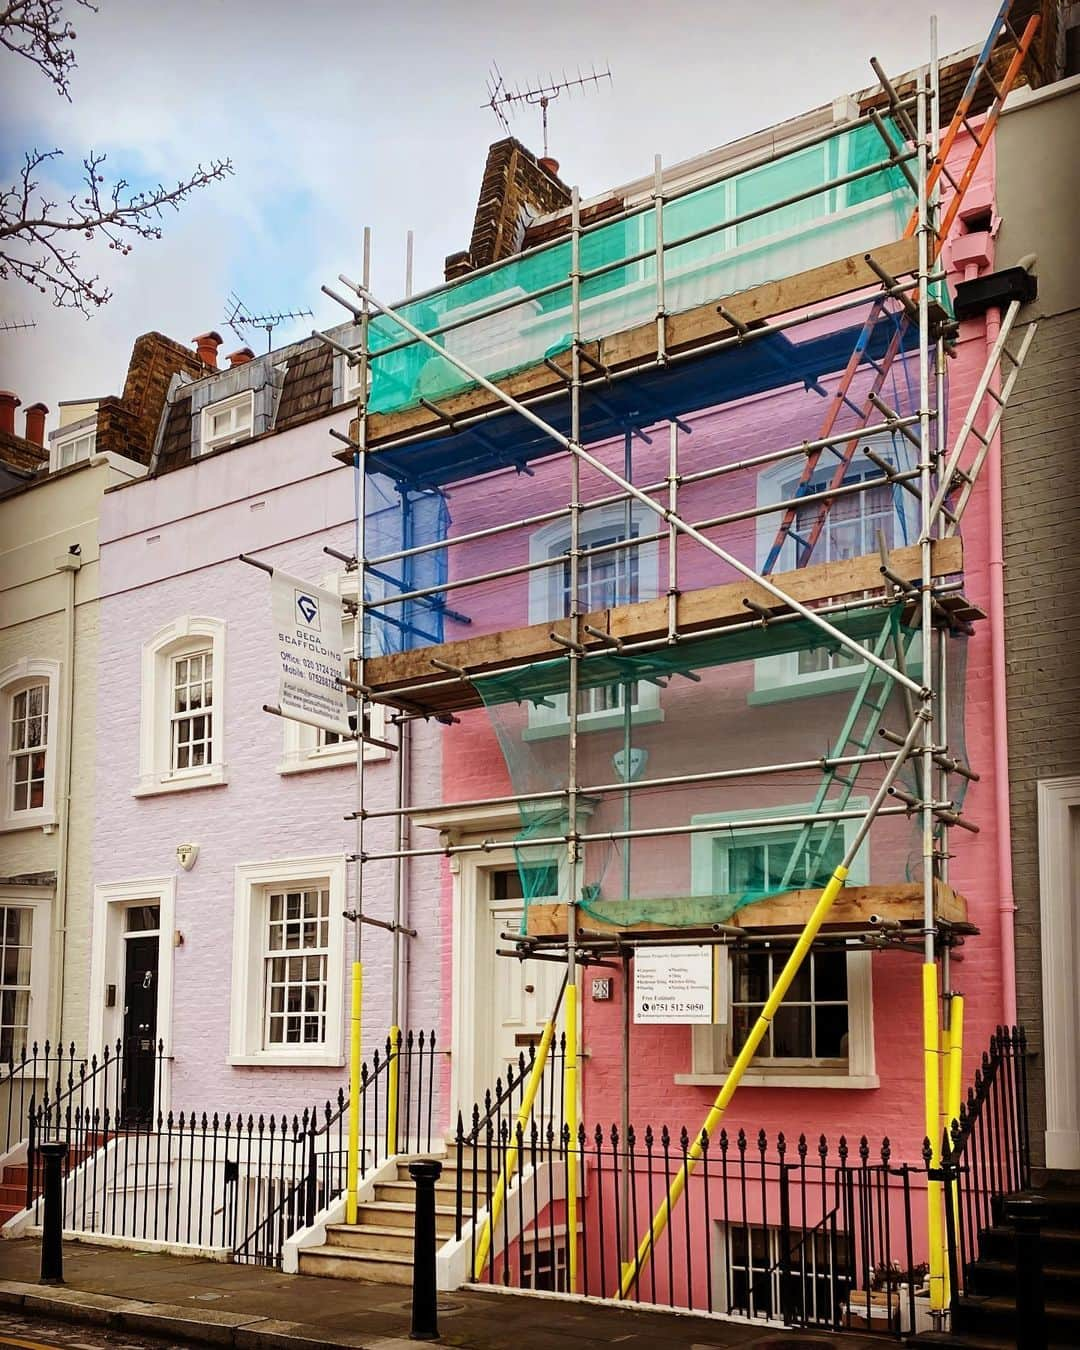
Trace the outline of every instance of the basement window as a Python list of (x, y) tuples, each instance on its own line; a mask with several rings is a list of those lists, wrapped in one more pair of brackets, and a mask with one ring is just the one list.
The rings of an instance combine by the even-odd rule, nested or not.
[(254, 409), (254, 394), (251, 389), (234, 396), (209, 405), (202, 410), (202, 418), (200, 442), (201, 453), (206, 453), (229, 446), (242, 440), (250, 438), (253, 433)]

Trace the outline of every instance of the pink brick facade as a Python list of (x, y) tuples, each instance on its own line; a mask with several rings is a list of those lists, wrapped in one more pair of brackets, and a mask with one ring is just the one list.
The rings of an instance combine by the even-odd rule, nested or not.
[[(918, 1160), (923, 1137), (920, 973), (918, 956), (894, 951), (872, 956), (874, 1064), (881, 1085), (873, 1088), (745, 1086), (728, 1114), (728, 1127), (775, 1132), (890, 1137), (896, 1157)], [(748, 662), (696, 686), (675, 681), (659, 696), (666, 723), (634, 730), (633, 744), (649, 749), (649, 777), (710, 767), (782, 761), (825, 752), (828, 731), (838, 725), (835, 697), (778, 701), (772, 709), (748, 708), (754, 673)], [(990, 636), (984, 621), (967, 644), (963, 729), (968, 759), (981, 776), (965, 797), (965, 816), (981, 828), (981, 836), (953, 830), (950, 883), (967, 898), (970, 918), (982, 932), (966, 942), (953, 969), (953, 987), (967, 996), (964, 1083), (969, 1082), (992, 1030), (1002, 1019), (1002, 962), (1013, 956), (1000, 950), (995, 866)], [(681, 472), (731, 461), (817, 434), (824, 401), (801, 390), (757, 396), (688, 419), (693, 431), (682, 439)], [(717, 1088), (677, 1081), (693, 1072), (690, 1028), (632, 1027), (631, 1120), (698, 1128)], [(548, 462), (535, 466), (535, 477), (526, 480), (509, 473), (485, 480), (471, 498), (467, 484), (452, 494), (453, 530), (465, 533), (483, 523), (566, 506), (568, 468)], [(582, 1107), (587, 1126), (620, 1118), (621, 1018), (618, 973), (612, 1003), (582, 999)], [(502, 794), (512, 787), (487, 713), (473, 713), (444, 742), (443, 795), (449, 801)], [(635, 812), (634, 825), (670, 824), (701, 812), (810, 800), (816, 778), (807, 777), (738, 802), (730, 790), (713, 798), (706, 787), (683, 789)], [(693, 878), (690, 838), (677, 836), (643, 845), (633, 870), (634, 895), (688, 895)], [(529, 581), (517, 577), (454, 592), (454, 603), (472, 615), (471, 633), (538, 620), (529, 610)], [(950, 360), (947, 411), (950, 440), (960, 425), (987, 354), (982, 318), (961, 325), (955, 359)], [(989, 594), (986, 480), (980, 483), (964, 523), (965, 594), (985, 611)], [(743, 472), (688, 491), (679, 508), (690, 519), (706, 519), (754, 504), (756, 475)], [(529, 560), (528, 535), (519, 532), (451, 550), (451, 575), (468, 575)], [(908, 823), (882, 820), (875, 827), (870, 881), (903, 881)], [(730, 581), (735, 574), (689, 540), (678, 545), (681, 589)], [(992, 265), (992, 241), (986, 234), (966, 234), (951, 247), (950, 284)], [(586, 770), (611, 780), (611, 753), (622, 741), (614, 732), (583, 732), (578, 739)], [(750, 563), (760, 546), (752, 520), (717, 529), (713, 538)], [(666, 445), (636, 448), (635, 482), (655, 482), (665, 475)], [(548, 787), (558, 780), (566, 737), (521, 750), (550, 769)], [(992, 155), (987, 154), (972, 192), (973, 201), (988, 201), (993, 180)], [(582, 497), (586, 503), (612, 491), (609, 484), (585, 470)], [(588, 828), (617, 827), (618, 805), (598, 806)], [(527, 711), (498, 711), (495, 718), (521, 732), (528, 721)], [(656, 595), (666, 590), (666, 542), (661, 542)], [(444, 923), (449, 925), (455, 888), (444, 878)], [(715, 751), (699, 744), (703, 728), (726, 739)], [(620, 467), (622, 441), (599, 452)], [(917, 509), (912, 501), (913, 531), (905, 543), (918, 540)], [(906, 365), (914, 407), (915, 361)], [(714, 698), (723, 698), (726, 723), (717, 714)], [(640, 532), (657, 529), (649, 519)]]

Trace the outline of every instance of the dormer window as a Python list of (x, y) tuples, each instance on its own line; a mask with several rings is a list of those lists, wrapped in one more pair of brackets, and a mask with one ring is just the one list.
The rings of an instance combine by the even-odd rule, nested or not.
[(67, 435), (60, 435), (53, 438), (51, 450), (51, 470), (56, 471), (90, 459), (94, 453), (96, 444), (96, 427), (84, 428)]
[(202, 453), (207, 453), (233, 444), (251, 437), (253, 433), (254, 409), (254, 391), (247, 390), (232, 397), (210, 404), (202, 410), (202, 419), (200, 443)]

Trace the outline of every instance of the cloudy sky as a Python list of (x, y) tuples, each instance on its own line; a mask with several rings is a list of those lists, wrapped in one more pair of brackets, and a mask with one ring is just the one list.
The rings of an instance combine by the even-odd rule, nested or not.
[[(97, 14), (69, 2), (79, 60), (69, 105), (28, 64), (0, 51), (0, 167), (10, 183), (26, 147), (64, 148), (63, 187), (88, 148), (108, 152), (106, 167), (140, 185), (172, 180), (214, 157), (232, 159), (236, 175), (195, 195), (178, 215), (168, 214), (162, 242), (141, 242), (125, 259), (85, 242), (86, 260), (110, 282), (115, 298), (91, 319), (51, 308), (47, 300), (16, 282), (0, 283), (0, 319), (36, 320), (36, 330), (0, 336), (0, 384), (30, 401), (56, 401), (120, 392), (132, 338), (154, 328), (185, 342), (208, 328), (222, 328), (229, 292), (236, 291), (253, 312), (310, 308), (321, 326), (339, 321), (342, 313), (318, 291), (342, 271), (356, 275), (362, 226), (373, 227), (375, 290), (390, 299), (402, 295), (406, 230), (415, 231), (415, 287), (437, 283), (444, 255), (467, 245), (486, 146), (503, 133), (484, 101), (487, 71), (494, 60), (512, 85), (609, 63), (614, 82), (551, 111), (551, 151), (585, 196), (650, 172), (655, 152), (671, 164), (871, 83), (870, 55), (897, 73), (926, 59), (930, 14), (938, 9), (942, 54), (982, 41), (997, 0), (772, 0), (766, 5), (737, 0), (543, 0), (116, 0), (98, 0)], [(516, 136), (540, 150), (539, 119), (530, 110), (511, 123)], [(275, 346), (311, 330), (311, 320), (275, 332)], [(226, 351), (241, 344), (225, 329)]]

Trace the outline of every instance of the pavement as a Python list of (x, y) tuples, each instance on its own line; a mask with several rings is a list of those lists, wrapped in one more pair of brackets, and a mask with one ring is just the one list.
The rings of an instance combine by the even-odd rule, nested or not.
[[(357, 1350), (410, 1350), (411, 1291), (404, 1286), (287, 1275), (272, 1269), (214, 1262), (182, 1256), (68, 1242), (64, 1246), (64, 1286), (39, 1285), (40, 1251), (37, 1239), (0, 1241), (0, 1310), (20, 1318), (39, 1318), (50, 1324), (69, 1322), (163, 1340), (173, 1345), (223, 1345), (245, 1350), (302, 1350), (314, 1347), (353, 1347)], [(654, 1312), (556, 1296), (464, 1290), (439, 1295), (439, 1344), (470, 1350), (556, 1350), (612, 1345), (625, 1350), (709, 1350), (735, 1346), (767, 1350), (811, 1350), (832, 1345), (858, 1350), (881, 1346), (881, 1338), (792, 1331), (672, 1312)], [(92, 1343), (115, 1344), (111, 1336)]]

